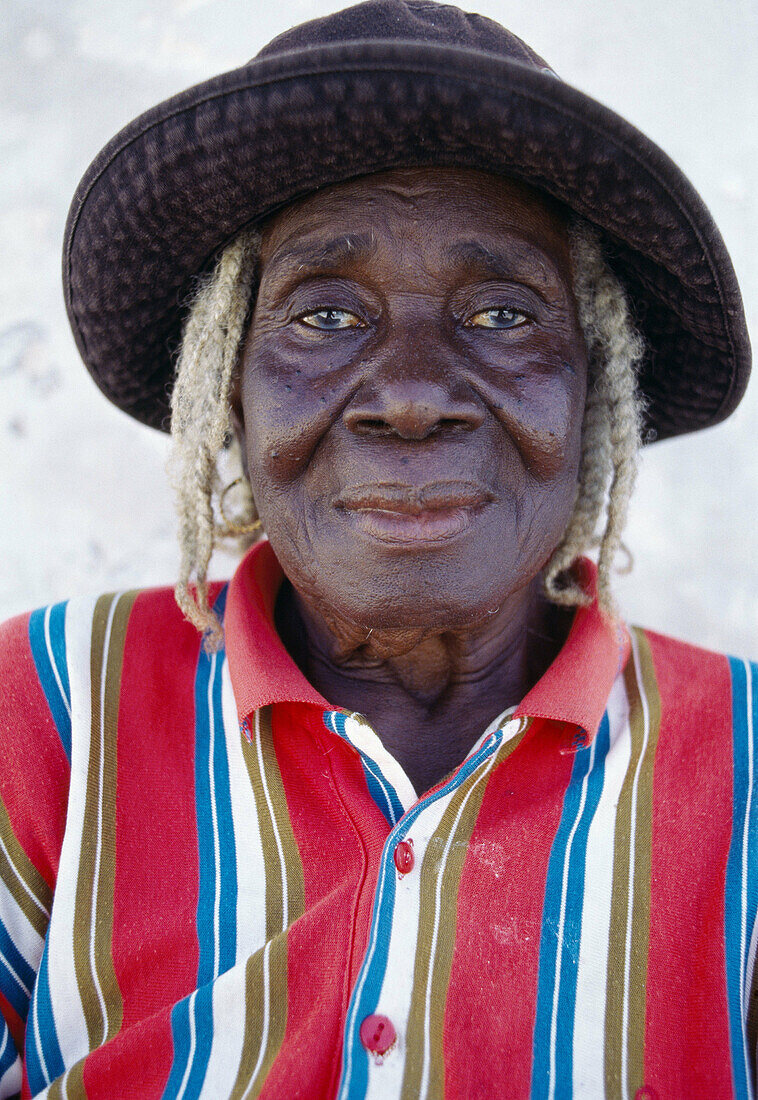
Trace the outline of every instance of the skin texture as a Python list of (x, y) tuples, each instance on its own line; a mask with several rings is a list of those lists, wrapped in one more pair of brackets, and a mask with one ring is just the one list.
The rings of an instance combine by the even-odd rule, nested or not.
[(362, 712), (422, 793), (458, 764), (495, 715), (520, 700), (548, 666), (564, 638), (569, 620), (539, 595), (539, 574), (564, 532), (575, 498), (588, 361), (574, 302), (567, 232), (562, 214), (548, 199), (519, 184), (473, 170), (405, 169), (369, 176), (314, 193), (271, 218), (263, 233), (259, 294), (241, 357), (234, 409), (262, 523), (289, 580), (278, 600), (277, 618), (284, 642), (308, 678), (334, 704)]

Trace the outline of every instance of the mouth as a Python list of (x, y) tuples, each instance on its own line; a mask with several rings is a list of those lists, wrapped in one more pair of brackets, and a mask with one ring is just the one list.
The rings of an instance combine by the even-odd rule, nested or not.
[(352, 515), (359, 528), (370, 537), (386, 543), (405, 544), (434, 543), (454, 538), (464, 532), (471, 524), (476, 514), (494, 499), (493, 494), (476, 483), (463, 481), (434, 482), (423, 486), (412, 486), (400, 484), (359, 485), (343, 491), (335, 501), (335, 507)]

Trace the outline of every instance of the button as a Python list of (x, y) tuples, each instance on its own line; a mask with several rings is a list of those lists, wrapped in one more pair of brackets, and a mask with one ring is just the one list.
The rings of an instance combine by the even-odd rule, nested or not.
[(381, 1064), (385, 1056), (396, 1043), (397, 1036), (393, 1025), (389, 1018), (380, 1014), (372, 1014), (364, 1019), (360, 1027), (359, 1033), (361, 1041), (368, 1052), (373, 1054), (377, 1063)]
[(413, 868), (415, 861), (412, 840), (402, 840), (396, 846), (394, 852), (394, 860), (397, 870), (401, 876), (410, 872)]

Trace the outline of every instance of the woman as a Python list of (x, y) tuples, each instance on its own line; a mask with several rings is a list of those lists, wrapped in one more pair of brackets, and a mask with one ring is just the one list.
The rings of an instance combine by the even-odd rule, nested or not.
[[(177, 601), (164, 589), (73, 602), (14, 621), (5, 628), (1, 730), (8, 765), (2, 778), (4, 1095), (277, 1096), (749, 1096), (751, 1088), (756, 921), (751, 667), (623, 624), (615, 618), (609, 580), (633, 480), (638, 434), (669, 436), (717, 422), (736, 405), (748, 377), (749, 347), (732, 266), (706, 210), (673, 164), (627, 124), (561, 83), (524, 44), (494, 23), (425, 1), (374, 0), (282, 35), (246, 67), (160, 106), (119, 135), (88, 172), (72, 205), (64, 274), (70, 318), (87, 365), (110, 398), (142, 420), (163, 426), (170, 392), (183, 558)], [(224, 587), (205, 583), (216, 539), (265, 533)], [(597, 571), (579, 556), (590, 544), (609, 489)], [(222, 482), (217, 470), (238, 447), (241, 466)], [(184, 325), (175, 381), (169, 349)]]

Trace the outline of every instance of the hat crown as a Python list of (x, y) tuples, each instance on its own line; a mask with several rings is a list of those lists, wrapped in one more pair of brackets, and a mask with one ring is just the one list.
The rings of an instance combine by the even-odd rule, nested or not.
[(518, 37), (491, 19), (431, 0), (367, 0), (338, 12), (301, 24), (278, 35), (257, 54), (259, 58), (310, 47), (359, 41), (396, 40), (430, 43), (486, 52), (520, 62), (530, 67), (549, 70), (547, 63)]

